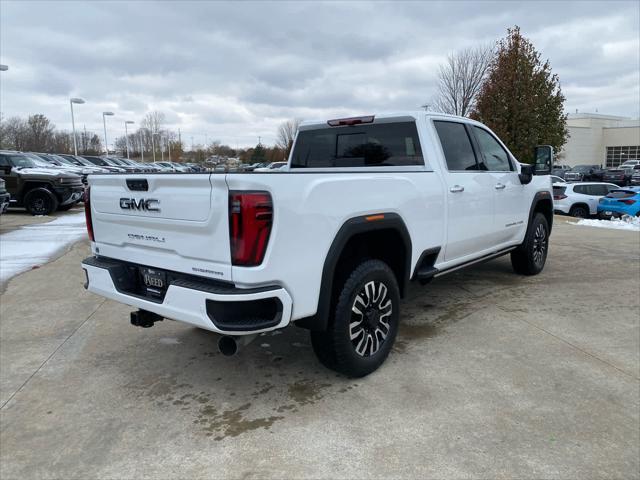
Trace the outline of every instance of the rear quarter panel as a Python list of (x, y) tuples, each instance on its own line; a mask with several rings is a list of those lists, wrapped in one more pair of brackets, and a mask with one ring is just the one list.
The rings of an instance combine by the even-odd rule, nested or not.
[(265, 190), (271, 193), (274, 206), (274, 223), (263, 265), (256, 267), (232, 267), (232, 277), (237, 286), (261, 284), (279, 284), (287, 289), (294, 299), (293, 320), (316, 314), (325, 257), (340, 227), (350, 218), (384, 212), (396, 213), (404, 220), (412, 241), (412, 271), (420, 254), (427, 248), (442, 245), (444, 212), (442, 184), (434, 172), (423, 169), (417, 171), (344, 173), (339, 172), (307, 173), (292, 171), (265, 173), (229, 174), (227, 180), (229, 190)]

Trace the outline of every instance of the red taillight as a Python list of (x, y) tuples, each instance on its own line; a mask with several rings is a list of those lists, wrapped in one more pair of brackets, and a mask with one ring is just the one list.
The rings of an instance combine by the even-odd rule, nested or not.
[(349, 126), (366, 123), (371, 123), (374, 121), (375, 115), (370, 116), (354, 117), (339, 119), (335, 119), (327, 121), (328, 125), (333, 127), (338, 126)]
[(559, 195), (554, 195), (553, 198), (555, 200), (561, 200), (567, 198), (567, 196), (563, 194)]
[(623, 200), (619, 200), (619, 202), (621, 202), (627, 205), (631, 205), (635, 203), (635, 200), (631, 199), (625, 199)]
[(232, 265), (241, 266), (255, 266), (260, 265), (264, 257), (269, 238), (272, 225), (273, 211), (272, 199), (268, 192), (249, 192), (231, 191), (229, 195), (229, 227)]
[(92, 223), (91, 207), (90, 202), (90, 186), (87, 186), (84, 193), (84, 201), (85, 215), (87, 230), (90, 241), (95, 241)]

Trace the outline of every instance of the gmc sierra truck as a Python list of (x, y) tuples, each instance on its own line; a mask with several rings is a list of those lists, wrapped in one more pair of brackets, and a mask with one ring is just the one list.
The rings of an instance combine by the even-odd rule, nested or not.
[(223, 354), (232, 354), (259, 333), (293, 324), (309, 329), (314, 351), (323, 365), (354, 378), (367, 375), (383, 364), (394, 343), (400, 319), (400, 300), (411, 281), (427, 282), (454, 270), (509, 253), (515, 272), (526, 275), (539, 274), (545, 265), (553, 216), (551, 172), (553, 151), (549, 146), (536, 147), (535, 165), (520, 164), (490, 129), (470, 119), (422, 112), (301, 123), (286, 168), (268, 172), (89, 175), (89, 188), (85, 201), (87, 226), (93, 255), (82, 262), (88, 290), (139, 309), (131, 314), (131, 324), (148, 328), (165, 317), (221, 334), (218, 345)]

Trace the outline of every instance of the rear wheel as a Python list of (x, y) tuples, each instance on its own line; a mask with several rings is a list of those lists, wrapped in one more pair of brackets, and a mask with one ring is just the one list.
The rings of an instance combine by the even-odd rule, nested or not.
[(30, 214), (35, 216), (40, 215), (48, 215), (56, 210), (58, 206), (58, 201), (52, 193), (42, 187), (28, 192), (25, 198), (25, 205)]
[(528, 230), (524, 242), (518, 248), (511, 253), (511, 261), (515, 272), (524, 275), (535, 275), (539, 273), (543, 270), (545, 264), (548, 251), (549, 235), (548, 223), (544, 215), (540, 213), (536, 213)]
[(589, 212), (587, 207), (580, 205), (575, 206), (571, 207), (569, 214), (574, 217), (579, 218), (586, 218), (589, 216)]
[(314, 351), (323, 365), (350, 377), (363, 377), (375, 371), (386, 359), (394, 343), (398, 328), (400, 296), (397, 282), (394, 274), (387, 264), (379, 260), (367, 260), (356, 267), (349, 276), (339, 292), (334, 312), (326, 332), (311, 332), (311, 341)]

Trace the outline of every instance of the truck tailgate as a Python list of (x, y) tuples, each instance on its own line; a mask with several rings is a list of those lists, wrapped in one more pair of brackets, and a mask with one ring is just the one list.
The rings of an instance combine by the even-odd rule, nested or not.
[(95, 240), (94, 248), (99, 255), (145, 265), (223, 280), (231, 280), (231, 267), (228, 226), (228, 191), (224, 175), (192, 174), (111, 175), (89, 176), (92, 221)]

